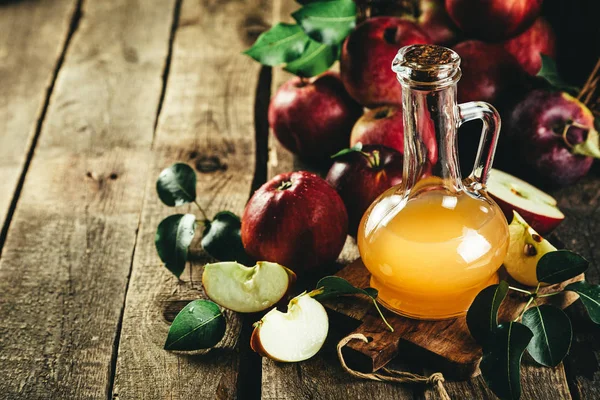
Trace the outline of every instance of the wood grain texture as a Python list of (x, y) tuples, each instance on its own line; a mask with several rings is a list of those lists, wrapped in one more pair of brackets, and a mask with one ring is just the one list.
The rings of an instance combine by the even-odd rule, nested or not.
[(168, 47), (172, 0), (105, 0), (85, 2), (82, 16), (57, 79), (39, 141), (16, 208), (0, 262), (0, 344), (0, 392), (4, 399), (79, 399), (106, 398), (111, 379), (113, 348), (118, 331), (143, 198), (149, 151), (162, 82), (161, 78)]
[[(235, 398), (239, 396), (240, 379), (238, 373), (243, 352), (250, 344), (241, 341), (242, 317), (226, 310), (227, 329), (224, 339), (212, 350), (194, 355), (178, 354), (163, 350), (170, 323), (179, 310), (192, 299), (205, 298), (201, 285), (202, 265), (209, 260), (199, 249), (199, 240), (192, 244), (192, 261), (179, 281), (162, 264), (154, 247), (154, 235), (159, 222), (169, 214), (189, 212), (202, 216), (193, 206), (174, 209), (162, 205), (156, 194), (155, 181), (161, 170), (176, 162), (187, 162), (197, 171), (197, 199), (210, 217), (220, 210), (229, 210), (240, 215), (250, 193), (254, 172), (254, 101), (260, 66), (239, 53), (252, 43), (271, 16), (271, 1), (207, 1), (183, 0), (174, 42), (169, 77), (155, 140), (152, 166), (146, 182), (145, 200), (123, 321), (113, 393), (113, 399), (190, 399)], [(203, 227), (199, 220), (196, 238), (200, 238)]]
[[(449, 379), (465, 380), (479, 374), (478, 366), (481, 356), (481, 349), (471, 336), (467, 327), (465, 317), (438, 321), (421, 321), (403, 317), (386, 311), (386, 318), (394, 328), (394, 332), (389, 331), (373, 308), (368, 298), (362, 297), (336, 299), (326, 302), (327, 307), (334, 311), (356, 320), (357, 324), (362, 322), (354, 332), (362, 334), (373, 339), (368, 343), (357, 341), (350, 342), (345, 349), (351, 368), (369, 372), (376, 370), (386, 365), (394, 358), (401, 353), (405, 359), (411, 359), (416, 363), (441, 372)], [(499, 313), (499, 321), (511, 320), (519, 315), (526, 302), (525, 295), (511, 291), (504, 301)], [(337, 275), (347, 280), (356, 287), (368, 287), (369, 275), (360, 259), (340, 271)], [(565, 292), (560, 295), (539, 299), (537, 304), (551, 304), (560, 308), (566, 308), (578, 298), (576, 294)], [(527, 363), (525, 370), (530, 369), (535, 378), (540, 376), (547, 380), (561, 382), (560, 390), (568, 392), (564, 373), (554, 374), (549, 373), (545, 374), (539, 369), (533, 368), (533, 363)], [(582, 280), (582, 275), (563, 283), (540, 288), (540, 294), (557, 291), (570, 282)], [(506, 272), (501, 270), (502, 279), (507, 279)], [(544, 389), (549, 394), (552, 389)], [(529, 381), (536, 381), (530, 377)]]
[(70, 25), (77, 6), (77, 0), (59, 0), (55, 1), (0, 2), (0, 177), (0, 229), (5, 222), (31, 147), (38, 132), (38, 127), (46, 106), (50, 88), (54, 82), (55, 72), (68, 37)]
[[(600, 172), (597, 163), (585, 179), (570, 187), (552, 193), (557, 199), (560, 209), (565, 213), (566, 217), (553, 234), (568, 248), (579, 253), (588, 259), (591, 263), (590, 267), (585, 274), (588, 282), (595, 284), (600, 284), (600, 211)], [(574, 399), (591, 399), (600, 398), (600, 327), (590, 322), (587, 312), (580, 302), (577, 302), (566, 311), (572, 320), (574, 335), (570, 352), (564, 362), (571, 392)]]

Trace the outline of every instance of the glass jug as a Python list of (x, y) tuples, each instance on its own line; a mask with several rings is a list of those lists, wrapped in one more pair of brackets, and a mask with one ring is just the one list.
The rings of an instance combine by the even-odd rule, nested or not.
[[(507, 252), (509, 240), (507, 221), (499, 207), (486, 193), (485, 184), (492, 163), (500, 128), (500, 119), (496, 110), (489, 104), (482, 102), (456, 103), (456, 85), (461, 75), (459, 54), (447, 48), (431, 45), (412, 45), (400, 49), (391, 66), (402, 86), (402, 102), (404, 122), (404, 165), (402, 183), (387, 190), (371, 205), (362, 218), (357, 237), (358, 245), (363, 262), (371, 274), (371, 286), (379, 290), (378, 300), (387, 308), (401, 315), (421, 319), (446, 319), (464, 314), (479, 291), (489, 285), (497, 282), (497, 272)], [(465, 179), (461, 178), (457, 150), (457, 129), (462, 123), (480, 118), (484, 125), (473, 172)]]

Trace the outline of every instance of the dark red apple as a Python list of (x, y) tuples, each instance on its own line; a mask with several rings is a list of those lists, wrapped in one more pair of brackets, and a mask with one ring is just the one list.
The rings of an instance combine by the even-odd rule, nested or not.
[(479, 101), (484, 101), (496, 106), (508, 100), (512, 96), (516, 96), (522, 92), (524, 72), (513, 56), (500, 45), (496, 44), (490, 44), (475, 40), (469, 40), (460, 43), (453, 48), (461, 58), (462, 77), (458, 83), (458, 102)]
[(444, 5), (444, 0), (422, 0), (414, 2), (415, 6), (414, 15), (407, 15), (402, 17), (410, 20), (416, 23), (429, 37), (433, 44), (444, 45), (450, 45), (455, 44), (459, 35), (458, 30), (446, 11)]
[(594, 158), (600, 158), (600, 151), (598, 147), (598, 133), (594, 127), (594, 116), (586, 106), (575, 98), (563, 92), (540, 90), (534, 90), (518, 103), (508, 119), (507, 129), (502, 131), (506, 134), (517, 154), (515, 158), (522, 160), (531, 170), (533, 178), (541, 183), (553, 186), (562, 186), (571, 184), (587, 174), (592, 165)]
[(490, 41), (494, 41), (506, 39), (523, 32), (535, 19), (540, 14), (542, 0), (445, 0), (446, 9), (451, 18), (462, 31), (477, 38)]
[(352, 97), (361, 104), (370, 108), (385, 104), (401, 104), (401, 88), (396, 78), (396, 74), (391, 71), (391, 64), (399, 49), (405, 45), (431, 43), (431, 39), (415, 24), (409, 21), (394, 17), (377, 17), (369, 19), (357, 26), (346, 39), (342, 47), (340, 62), (341, 75), (345, 88)]
[(353, 146), (360, 142), (364, 145), (373, 144), (382, 145), (394, 149), (403, 154), (404, 150), (403, 115), (400, 106), (388, 105), (376, 108), (368, 111), (360, 118), (356, 122), (352, 130), (350, 141), (350, 145)]
[(503, 46), (517, 61), (528, 74), (535, 76), (540, 70), (542, 65), (541, 54), (548, 55), (554, 59), (556, 54), (555, 43), (555, 36), (549, 23), (544, 18), (540, 17), (528, 29), (519, 35), (504, 42)]
[(325, 180), (312, 173), (301, 171), (277, 175), (258, 189), (246, 205), (242, 218), (241, 235), (245, 250), (257, 260), (275, 262), (287, 267), (298, 273), (335, 261), (344, 246), (348, 228), (348, 218), (343, 201), (334, 189)]
[(354, 123), (362, 115), (362, 107), (348, 95), (338, 75), (330, 72), (320, 76), (315, 80), (309, 81), (295, 77), (281, 86), (272, 99), (269, 106), (268, 117), (269, 123), (275, 135), (285, 148), (304, 159), (313, 160), (322, 160), (327, 159), (333, 154), (347, 146), (349, 136)]
[(509, 222), (512, 220), (515, 210), (538, 234), (545, 235), (551, 231), (562, 222), (565, 216), (557, 207), (557, 201), (551, 196), (527, 182), (500, 170), (492, 169), (486, 185), (486, 189), (491, 196), (498, 204)]
[(402, 178), (403, 160), (402, 154), (391, 148), (379, 145), (364, 145), (360, 151), (352, 151), (336, 157), (327, 175), (326, 180), (338, 193), (344, 202), (348, 214), (350, 234), (355, 235), (361, 218), (365, 211), (376, 198), (387, 189), (401, 182)]

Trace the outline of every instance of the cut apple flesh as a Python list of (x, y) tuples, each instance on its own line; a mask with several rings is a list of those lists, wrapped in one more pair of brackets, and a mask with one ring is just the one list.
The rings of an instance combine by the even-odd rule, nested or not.
[(552, 251), (556, 251), (556, 248), (529, 226), (525, 220), (515, 211), (512, 222), (509, 226), (510, 238), (509, 248), (503, 264), (511, 277), (520, 283), (527, 286), (535, 286), (538, 284), (537, 275), (537, 264), (540, 258), (545, 254)]
[(255, 329), (252, 335), (251, 344), (252, 349), (260, 354), (275, 360), (285, 362), (296, 362), (308, 359), (315, 355), (323, 345), (327, 336), (329, 326), (327, 313), (321, 304), (307, 294), (303, 294), (290, 301), (287, 312), (283, 313), (274, 308), (255, 324)]
[(222, 262), (205, 265), (202, 280), (207, 296), (216, 303), (235, 312), (248, 313), (259, 312), (271, 307), (282, 299), (295, 279), (295, 273), (278, 264), (269, 262), (259, 262), (253, 267), (248, 267), (235, 262)]
[(533, 228), (541, 234), (544, 234), (550, 231), (555, 227), (564, 219), (564, 215), (556, 206), (557, 202), (553, 197), (524, 181), (500, 170), (492, 169), (487, 182), (487, 191), (498, 204), (506, 216), (507, 220), (511, 220), (513, 211), (517, 211)]

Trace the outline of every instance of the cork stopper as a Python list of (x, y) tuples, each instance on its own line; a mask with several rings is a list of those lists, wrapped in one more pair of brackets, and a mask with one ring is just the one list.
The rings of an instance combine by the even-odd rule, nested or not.
[(411, 45), (400, 49), (392, 64), (392, 70), (397, 73), (397, 77), (401, 84), (413, 87), (423, 87), (424, 89), (441, 88), (454, 83), (460, 78), (460, 58), (457, 53), (450, 49), (445, 47), (434, 45)]

